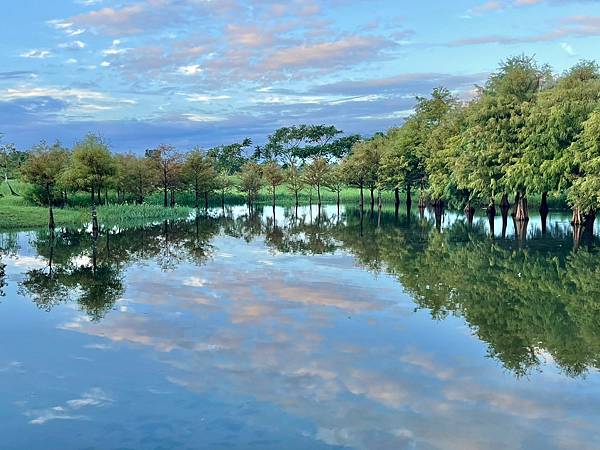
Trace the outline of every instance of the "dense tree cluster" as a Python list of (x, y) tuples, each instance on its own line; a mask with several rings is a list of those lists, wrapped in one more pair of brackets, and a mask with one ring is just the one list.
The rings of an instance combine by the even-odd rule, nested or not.
[(528, 219), (527, 195), (535, 194), (541, 195), (541, 214), (548, 214), (548, 195), (566, 195), (573, 210), (573, 223), (579, 225), (594, 218), (600, 206), (600, 72), (595, 62), (581, 62), (560, 76), (554, 76), (548, 67), (538, 65), (534, 59), (522, 55), (503, 62), (499, 68), (477, 92), (472, 101), (462, 102), (446, 89), (438, 88), (427, 98), (418, 98), (414, 114), (401, 126), (355, 146), (347, 164), (352, 184), (371, 189), (371, 205), (373, 188), (389, 188), (406, 192), (410, 207), (412, 189), (419, 189), (422, 206), (426, 200), (435, 206), (448, 202), (463, 203), (467, 216), (473, 216), (475, 204), (486, 205), (489, 215), (495, 215), (498, 202), (504, 215), (508, 214), (512, 200), (514, 217), (521, 222)]

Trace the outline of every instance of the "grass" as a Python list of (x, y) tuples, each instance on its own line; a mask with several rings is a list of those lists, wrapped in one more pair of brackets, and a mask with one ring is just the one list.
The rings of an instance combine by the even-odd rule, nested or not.
[[(98, 207), (98, 219), (101, 224), (110, 226), (134, 222), (143, 222), (187, 217), (191, 214), (195, 196), (190, 192), (178, 192), (177, 197), (178, 206), (174, 208), (163, 208), (163, 192), (156, 192), (148, 196), (144, 205), (125, 204), (117, 205), (115, 192), (109, 192), (109, 203), (115, 203)], [(32, 188), (26, 183), (11, 179), (10, 184), (18, 196), (12, 195), (5, 182), (0, 182), (0, 229), (27, 229), (48, 227), (48, 208), (36, 206), (31, 196)], [(90, 195), (84, 192), (69, 195), (69, 206), (65, 208), (54, 208), (55, 224), (60, 227), (82, 225), (90, 222)], [(276, 201), (279, 206), (293, 206), (295, 202), (294, 194), (284, 185), (276, 189)], [(357, 205), (360, 194), (358, 188), (344, 188), (340, 194), (341, 203)], [(226, 204), (245, 204), (246, 194), (234, 189), (225, 195)], [(337, 202), (337, 194), (323, 187), (321, 191), (322, 203), (331, 204)], [(259, 204), (270, 204), (272, 200), (270, 188), (264, 187), (255, 201)], [(566, 209), (566, 199), (560, 197), (549, 197), (549, 205), (551, 209)], [(382, 196), (384, 204), (394, 205), (394, 193), (390, 191), (383, 191)], [(537, 209), (540, 203), (540, 195), (530, 195), (528, 204), (532, 210)], [(308, 204), (311, 194), (307, 188), (299, 194), (299, 204)], [(216, 193), (209, 198), (209, 205), (214, 207), (221, 204), (221, 195)], [(370, 203), (370, 192), (365, 190), (365, 205)], [(312, 189), (312, 204), (317, 202), (316, 190)], [(419, 201), (416, 192), (412, 198), (415, 205)], [(401, 193), (401, 202), (405, 202), (405, 196)]]
[[(6, 183), (0, 183), (0, 229), (35, 229), (47, 227), (49, 215), (47, 207), (34, 206), (25, 196), (29, 187), (26, 183), (21, 183), (17, 181), (10, 181), (12, 188), (19, 196), (12, 195)], [(125, 204), (123, 205), (106, 205), (97, 207), (98, 219), (101, 225), (111, 226), (134, 222), (142, 223), (152, 220), (162, 220), (188, 217), (193, 210), (188, 207), (163, 208), (162, 206), (147, 204), (143, 205)], [(89, 206), (83, 207), (54, 208), (55, 225), (59, 227), (80, 226), (90, 222), (91, 218), (91, 212)]]

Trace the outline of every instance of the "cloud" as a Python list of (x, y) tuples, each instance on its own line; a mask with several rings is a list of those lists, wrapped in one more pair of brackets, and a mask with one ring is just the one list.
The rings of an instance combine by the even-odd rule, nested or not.
[(95, 387), (83, 393), (81, 397), (69, 400), (63, 405), (53, 407), (41, 410), (33, 410), (23, 413), (28, 416), (33, 418), (28, 422), (33, 425), (43, 425), (50, 421), (59, 420), (88, 420), (87, 416), (76, 413), (82, 409), (87, 409), (91, 407), (103, 407), (114, 402), (101, 388)]
[(18, 56), (20, 56), (24, 58), (37, 58), (41, 59), (50, 57), (52, 54), (49, 50), (45, 50), (34, 49), (23, 52)]

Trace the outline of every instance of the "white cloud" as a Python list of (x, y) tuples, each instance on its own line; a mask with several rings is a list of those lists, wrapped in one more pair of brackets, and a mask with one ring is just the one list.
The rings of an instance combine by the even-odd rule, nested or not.
[(76, 40), (76, 41), (65, 43), (59, 45), (60, 48), (75, 49), (82, 49), (86, 47), (86, 44), (80, 40)]
[(47, 50), (43, 50), (34, 49), (27, 51), (20, 54), (19, 56), (26, 58), (40, 58), (40, 59), (49, 57), (51, 56), (51, 52)]
[(190, 65), (184, 66), (179, 67), (177, 71), (179, 73), (187, 76), (196, 75), (202, 72), (203, 72), (203, 70), (199, 65), (195, 64), (194, 65)]
[(183, 118), (184, 117), (188, 120), (194, 122), (217, 122), (225, 120), (223, 117), (207, 115), (190, 113), (183, 114)]
[(569, 55), (571, 56), (575, 56), (576, 54), (572, 46), (569, 44), (565, 42), (561, 42), (563, 43), (560, 43), (560, 47)]
[(230, 99), (231, 97), (227, 95), (217, 95), (213, 96), (204, 94), (191, 94), (186, 96), (186, 99), (190, 102), (207, 102)]

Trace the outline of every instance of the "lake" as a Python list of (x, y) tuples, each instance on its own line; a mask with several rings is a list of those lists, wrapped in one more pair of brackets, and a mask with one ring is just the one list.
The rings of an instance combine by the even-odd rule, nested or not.
[(217, 209), (188, 220), (102, 229), (96, 240), (89, 229), (0, 233), (1, 260), (0, 281), (0, 412), (3, 449), (428, 449), (596, 449), (600, 447), (600, 249), (597, 237), (573, 232), (568, 214), (552, 213), (543, 232), (539, 217), (532, 217), (526, 230), (516, 228), (510, 219), (503, 234), (501, 217), (495, 220), (493, 234), (486, 218), (479, 213), (471, 226), (461, 213), (447, 212), (436, 221), (433, 211), (361, 214), (355, 208), (328, 206), (319, 214), (317, 208), (261, 208), (250, 212), (244, 207)]

